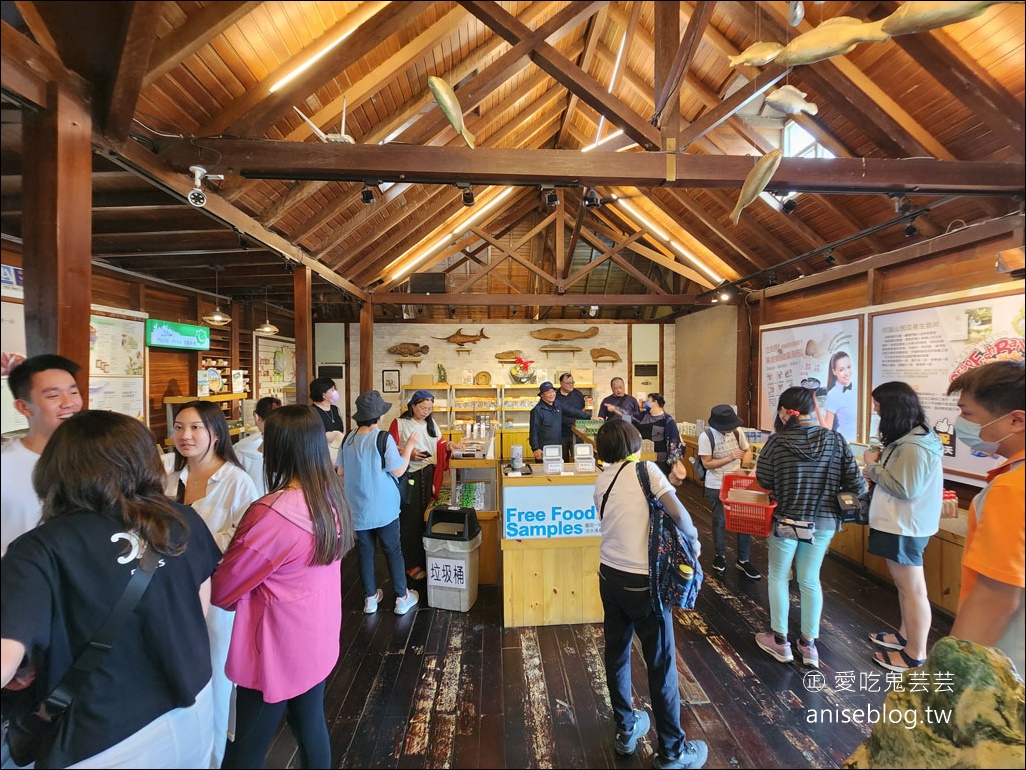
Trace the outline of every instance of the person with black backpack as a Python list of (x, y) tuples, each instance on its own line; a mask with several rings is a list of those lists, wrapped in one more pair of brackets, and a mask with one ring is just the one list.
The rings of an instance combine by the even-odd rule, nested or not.
[[(751, 466), (752, 453), (744, 433), (740, 428), (743, 422), (730, 405), (720, 404), (712, 408), (708, 422), (709, 428), (699, 436), (697, 453), (705, 469), (704, 482), (706, 495), (711, 507), (716, 555), (713, 562), (713, 569), (722, 574), (726, 568), (725, 515), (720, 496), (724, 476), (729, 473), (739, 473), (742, 467)], [(737, 555), (736, 568), (750, 579), (759, 580), (762, 576), (750, 563), (751, 535), (738, 533), (737, 538)]]
[(364, 613), (374, 614), (384, 594), (375, 581), (375, 559), (376, 541), (381, 543), (395, 591), (395, 614), (405, 614), (419, 603), (419, 593), (408, 587), (403, 554), (400, 542), (400, 497), (398, 479), (406, 473), (418, 439), (413, 435), (405, 442), (401, 455), (392, 436), (379, 428), (379, 420), (393, 405), (385, 401), (376, 389), (358, 395), (353, 418), (359, 427), (344, 436), (335, 465), (342, 469), (344, 488), (351, 508), (358, 550), (360, 575), (365, 597)]

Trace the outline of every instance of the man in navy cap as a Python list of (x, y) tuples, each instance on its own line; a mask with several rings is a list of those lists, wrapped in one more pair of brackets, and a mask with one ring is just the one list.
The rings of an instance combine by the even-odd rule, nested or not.
[(529, 444), (536, 461), (542, 460), (542, 448), (547, 445), (561, 445), (562, 427), (562, 411), (556, 403), (556, 390), (552, 382), (544, 381), (539, 388), (539, 402), (532, 408), (530, 416)]

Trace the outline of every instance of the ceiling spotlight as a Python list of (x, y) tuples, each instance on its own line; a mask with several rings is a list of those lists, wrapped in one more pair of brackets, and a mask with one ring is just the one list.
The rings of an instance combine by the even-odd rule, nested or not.
[(449, 308), (449, 312), (451, 317), (455, 318), (457, 313), (455, 306), (450, 306)]
[(585, 317), (586, 316), (588, 311), (587, 308), (581, 307), (580, 312), (581, 317)]
[(725, 302), (730, 300), (732, 296), (730, 290), (729, 284), (720, 289), (718, 292), (718, 296), (719, 300)]
[(789, 215), (795, 210), (798, 204), (795, 198), (789, 198), (782, 203), (781, 208), (784, 213)]
[(642, 313), (642, 311), (640, 307), (635, 307), (634, 312), (634, 316), (637, 317), (641, 317)]
[(895, 213), (907, 213), (912, 210), (913, 205), (910, 199), (905, 196), (901, 196), (895, 200)]
[(907, 238), (912, 238), (918, 235), (919, 232), (917, 227), (915, 226), (913, 222), (909, 222), (906, 226), (904, 231)]
[(369, 186), (365, 186), (361, 192), (361, 202), (366, 205), (374, 204), (376, 200), (374, 189)]
[(596, 208), (601, 205), (601, 201), (597, 191), (593, 189), (590, 189), (585, 193), (583, 202), (586, 208)]
[(511, 311), (511, 315), (512, 317), (516, 317), (518, 313), (518, 309), (516, 308), (512, 308)]
[(828, 252), (825, 258), (825, 263), (830, 266), (836, 265), (836, 258), (832, 252)]
[(543, 188), (544, 194), (545, 204), (550, 207), (554, 207), (559, 205), (559, 199), (557, 191), (553, 188)]
[(230, 316), (222, 311), (219, 305), (218, 288), (218, 272), (224, 269), (222, 265), (210, 265), (210, 269), (214, 271), (215, 285), (214, 293), (215, 297), (215, 310), (202, 316), (202, 320), (206, 323), (212, 326), (224, 326), (229, 324), (232, 320)]
[(776, 271), (772, 271), (767, 274), (767, 282), (769, 286), (774, 286), (778, 285), (777, 275)]
[(475, 202), (475, 197), (472, 189), (468, 187), (463, 190), (461, 198), (463, 206), (469, 207), (474, 206)]

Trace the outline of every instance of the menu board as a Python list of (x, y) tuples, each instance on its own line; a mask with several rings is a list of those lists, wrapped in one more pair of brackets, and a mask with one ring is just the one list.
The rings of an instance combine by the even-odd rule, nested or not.
[(906, 381), (916, 390), (931, 424), (941, 437), (945, 449), (944, 466), (948, 473), (981, 481), (996, 462), (992, 457), (977, 457), (970, 454), (967, 446), (957, 442), (953, 427), (958, 414), (957, 397), (945, 395), (950, 382), (964, 372), (992, 361), (1006, 359), (1023, 360), (1026, 317), (1023, 294), (1017, 293), (974, 299), (953, 303), (871, 315), (872, 386), (894, 380)]
[(271, 395), (280, 399), (284, 403), (288, 403), (284, 392), (286, 387), (296, 388), (296, 364), (295, 341), (291, 339), (258, 335), (254, 335), (254, 348), (256, 352), (256, 399)]
[(785, 390), (794, 386), (806, 387), (817, 392), (817, 400), (825, 419), (849, 441), (857, 441), (862, 433), (861, 364), (861, 317), (854, 317), (830, 321), (763, 330), (761, 334), (760, 373), (761, 377), (759, 427), (772, 432), (779, 396)]

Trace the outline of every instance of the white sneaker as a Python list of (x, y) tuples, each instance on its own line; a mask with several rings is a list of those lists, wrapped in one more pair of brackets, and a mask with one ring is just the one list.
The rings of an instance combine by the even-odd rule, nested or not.
[(365, 597), (364, 610), (363, 610), (365, 614), (373, 614), (377, 611), (379, 602), (383, 597), (383, 593), (381, 589), (377, 589), (373, 596)]
[(413, 589), (408, 589), (406, 597), (398, 598), (397, 597), (394, 610), (397, 615), (403, 615), (407, 613), (417, 605), (419, 601), (419, 595), (417, 591)]

